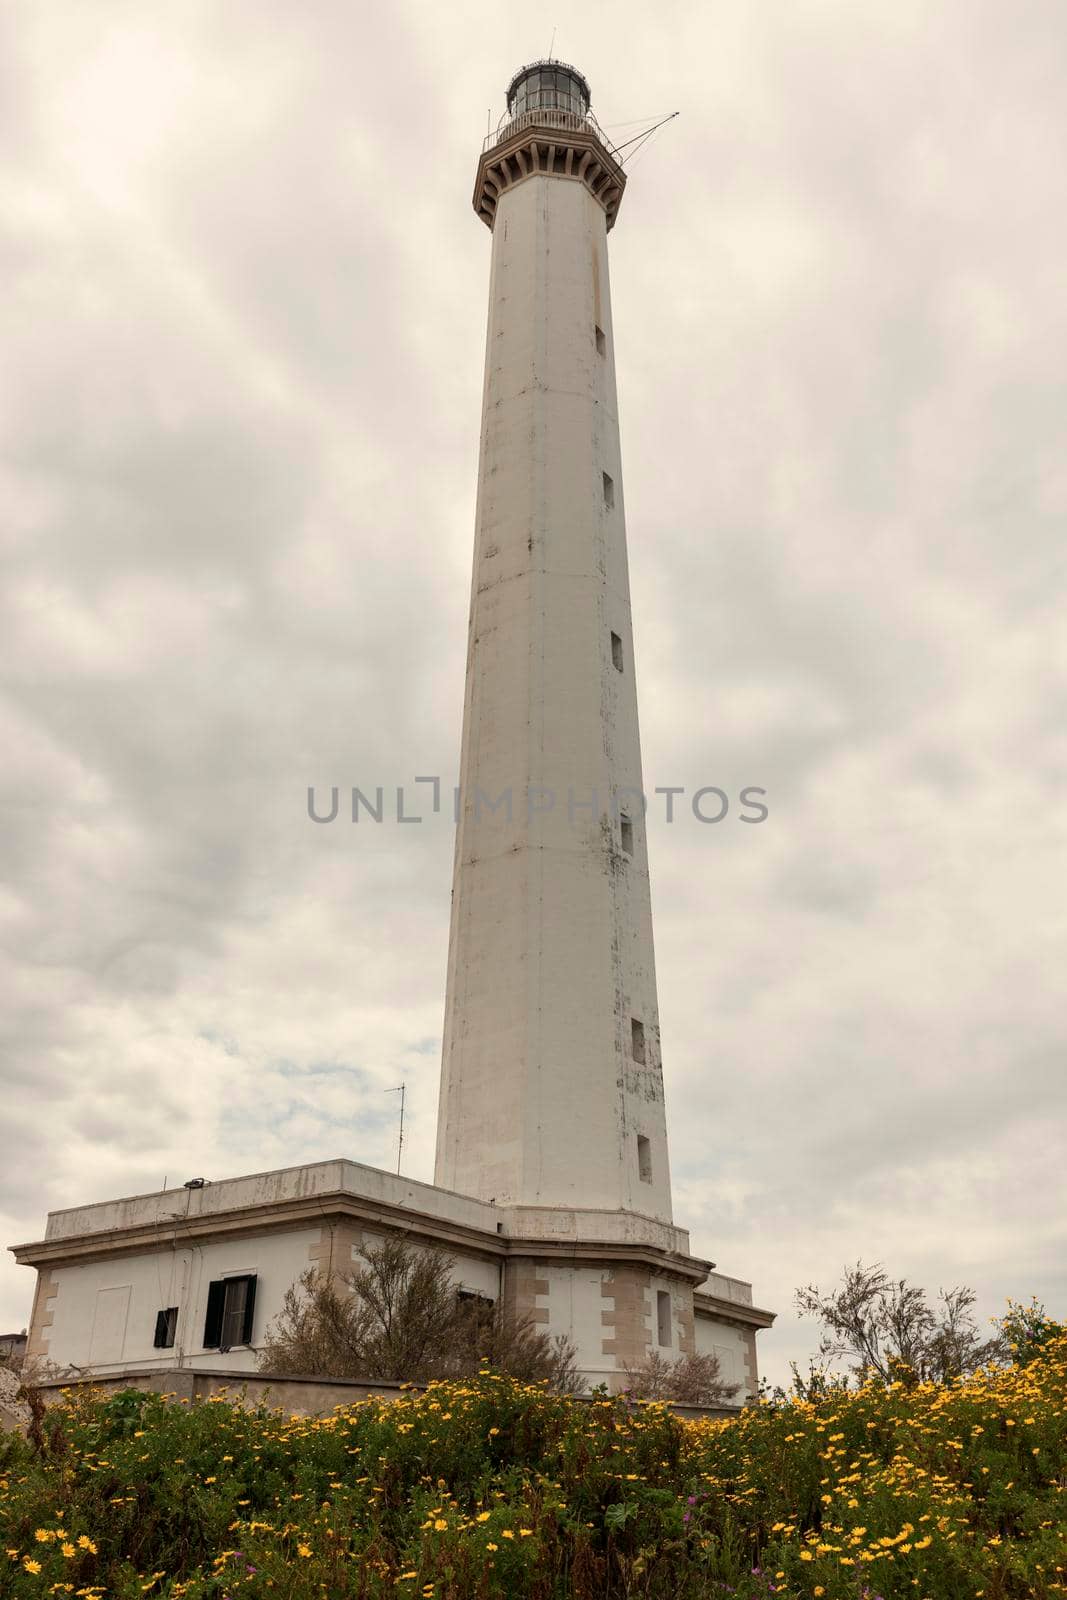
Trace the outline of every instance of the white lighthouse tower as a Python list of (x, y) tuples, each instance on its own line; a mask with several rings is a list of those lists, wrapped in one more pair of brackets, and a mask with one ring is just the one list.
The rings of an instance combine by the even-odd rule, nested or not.
[(492, 256), (456, 851), (435, 1182), (503, 1204), (634, 1211), (669, 1224), (671, 1207), (634, 666), (607, 245), (627, 179), (591, 113), (589, 84), (576, 69), (548, 60), (521, 69), (507, 89), (508, 119), (489, 141), (478, 166), (474, 207), (492, 230)]

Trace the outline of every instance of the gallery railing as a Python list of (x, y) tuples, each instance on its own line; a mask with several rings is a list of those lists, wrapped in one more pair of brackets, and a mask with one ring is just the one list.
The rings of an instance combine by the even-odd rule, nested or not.
[(487, 135), (483, 143), (483, 154), (527, 127), (541, 127), (568, 132), (591, 132), (612, 156), (617, 158), (615, 150), (591, 113), (581, 114), (557, 108), (540, 108), (520, 113), (504, 122), (498, 129)]

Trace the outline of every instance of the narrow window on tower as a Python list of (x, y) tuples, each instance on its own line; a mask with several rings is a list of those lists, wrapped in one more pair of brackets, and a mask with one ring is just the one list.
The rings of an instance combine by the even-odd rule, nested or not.
[(601, 355), (606, 355), (606, 339), (603, 331), (599, 326), (595, 326), (595, 339), (597, 352)]
[(631, 1018), (632, 1038), (632, 1055), (634, 1060), (643, 1065), (646, 1060), (645, 1037), (643, 1022), (635, 1018)]
[(611, 652), (613, 664), (616, 670), (623, 672), (623, 649), (621, 636), (614, 632), (611, 632)]
[(652, 1165), (650, 1140), (646, 1136), (638, 1134), (637, 1139), (638, 1169), (640, 1181), (647, 1183), (652, 1183)]
[(605, 507), (609, 509), (613, 508), (614, 504), (614, 484), (612, 478), (606, 473), (602, 473), (603, 487), (603, 498)]
[(661, 1347), (669, 1347), (672, 1343), (672, 1333), (671, 1298), (669, 1292), (660, 1290), (657, 1294), (657, 1330), (658, 1342)]
[(621, 847), (624, 852), (632, 856), (634, 852), (633, 831), (633, 824), (631, 819), (624, 814), (620, 814)]

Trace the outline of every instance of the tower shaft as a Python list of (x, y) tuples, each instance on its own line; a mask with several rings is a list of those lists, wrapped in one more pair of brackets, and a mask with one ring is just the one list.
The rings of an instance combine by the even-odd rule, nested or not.
[(622, 191), (616, 181), (611, 211), (578, 173), (583, 147), (549, 158), (544, 129), (527, 149), (528, 170), (511, 157), (490, 218), (493, 240), (472, 589), (435, 1182), (500, 1204), (632, 1210), (670, 1222), (671, 1209), (630, 607), (606, 234)]

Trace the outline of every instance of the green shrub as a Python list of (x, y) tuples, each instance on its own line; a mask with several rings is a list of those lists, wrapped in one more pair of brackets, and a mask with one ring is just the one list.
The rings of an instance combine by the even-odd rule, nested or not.
[(130, 1390), (106, 1399), (73, 1392), (45, 1421), (34, 1443), (8, 1438), (0, 1483), (0, 1596), (191, 1600), (315, 1600), (336, 1596), (430, 1600), (587, 1600), (794, 1597), (835, 1600), (1046, 1600), (1067, 1594), (1063, 1566), (1067, 1464), (1067, 1337), (1043, 1328), (1041, 1345), (1023, 1363), (947, 1383), (883, 1384), (754, 1408), (733, 1419), (683, 1423), (665, 1407), (598, 1396), (581, 1402), (490, 1372), (391, 1401), (370, 1399), (315, 1420), (218, 1400), (192, 1404)]

